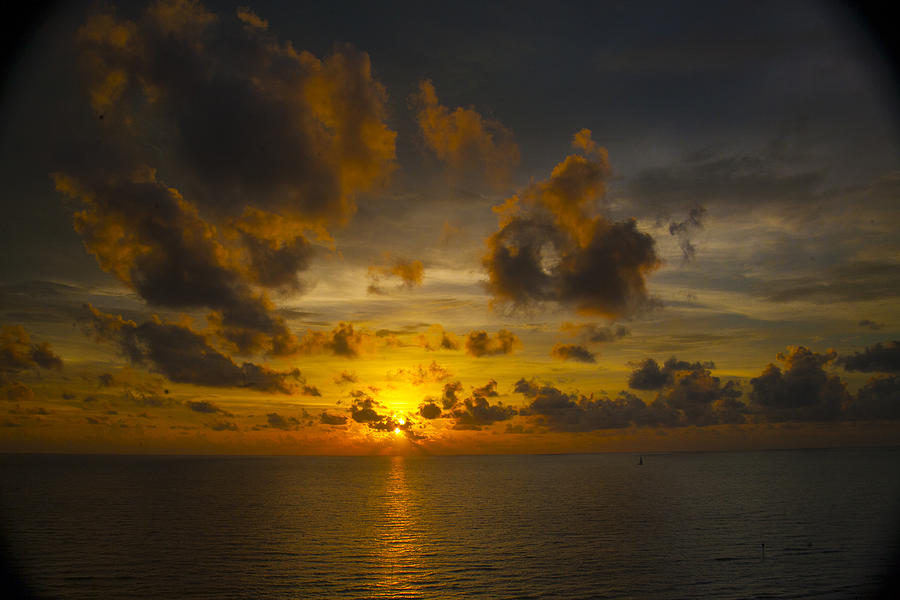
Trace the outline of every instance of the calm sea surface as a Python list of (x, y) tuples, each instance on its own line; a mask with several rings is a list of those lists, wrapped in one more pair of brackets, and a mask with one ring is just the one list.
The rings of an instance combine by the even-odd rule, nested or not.
[(309, 457), (249, 458), (82, 456), (0, 456), (0, 524), (17, 572), (40, 598), (207, 598), (211, 599), (292, 598), (856, 598), (874, 594), (897, 563), (900, 526), (900, 448), (648, 455), (642, 467), (632, 455), (313, 458)]

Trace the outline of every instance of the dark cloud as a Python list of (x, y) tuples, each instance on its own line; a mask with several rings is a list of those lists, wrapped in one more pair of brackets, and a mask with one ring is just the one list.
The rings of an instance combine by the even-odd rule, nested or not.
[(20, 382), (15, 382), (15, 381), (1, 387), (0, 388), (0, 397), (1, 397), (10, 402), (26, 402), (34, 400), (35, 396), (33, 390), (28, 386)]
[(661, 367), (654, 359), (648, 358), (641, 362), (629, 377), (629, 388), (643, 390), (658, 390), (674, 382), (674, 375), (679, 371), (697, 371), (714, 369), (715, 365), (711, 362), (696, 362), (692, 363), (681, 361), (674, 357), (670, 357)]
[(294, 430), (298, 429), (300, 422), (296, 417), (286, 417), (274, 412), (267, 414), (267, 422), (270, 427), (285, 430)]
[(443, 409), (446, 410), (452, 409), (460, 401), (459, 394), (464, 390), (460, 381), (445, 383), (443, 387), (441, 401)]
[(0, 330), (0, 378), (5, 374), (13, 374), (25, 369), (39, 368), (60, 370), (63, 365), (62, 359), (52, 349), (49, 342), (33, 343), (27, 330), (22, 326), (3, 326)]
[(157, 319), (138, 325), (119, 316), (104, 313), (91, 306), (87, 306), (88, 314), (82, 319), (86, 327), (98, 339), (117, 343), (129, 360), (136, 365), (148, 365), (174, 382), (223, 387), (234, 387), (247, 388), (268, 392), (292, 393), (292, 381), (303, 382), (299, 370), (279, 372), (254, 363), (244, 362), (239, 366), (231, 358), (215, 349), (206, 337), (184, 325), (166, 322)]
[(377, 336), (369, 331), (355, 329), (352, 323), (346, 322), (340, 322), (336, 328), (329, 332), (309, 329), (301, 339), (298, 347), (300, 352), (308, 354), (329, 353), (348, 358), (355, 358), (362, 354), (373, 350), (377, 343)]
[(204, 426), (214, 431), (239, 431), (239, 427), (235, 423), (226, 421), (217, 421), (205, 424)]
[(847, 404), (845, 414), (848, 419), (876, 420), (880, 419), (893, 420), (900, 420), (900, 375), (879, 375), (868, 380), (864, 386), (859, 389), (855, 398)]
[(343, 415), (334, 415), (324, 411), (320, 415), (320, 422), (321, 424), (337, 426), (338, 425), (344, 425), (347, 421), (347, 417)]
[(825, 367), (834, 361), (836, 355), (832, 350), (822, 355), (802, 346), (791, 346), (786, 353), (778, 353), (777, 358), (784, 366), (784, 370), (770, 363), (759, 376), (750, 381), (752, 388), (750, 395), (751, 406), (771, 421), (816, 421), (833, 420), (840, 417), (842, 407), (850, 400), (845, 383), (837, 376), (826, 372)]
[(583, 346), (577, 345), (557, 343), (552, 348), (550, 352), (550, 356), (562, 360), (571, 360), (588, 363), (595, 363), (596, 359), (595, 354)]
[(486, 331), (481, 330), (471, 331), (465, 339), (465, 344), (466, 352), (472, 356), (477, 357), (511, 354), (521, 343), (517, 335), (505, 329), (498, 330), (498, 331), (492, 339)]
[(352, 383), (357, 383), (359, 380), (355, 373), (346, 371), (343, 371), (339, 374), (334, 376), (333, 379), (336, 384), (341, 385)]
[(893, 373), (900, 373), (900, 342), (896, 341), (878, 342), (873, 347), (866, 347), (865, 351), (855, 353), (851, 356), (845, 356), (838, 359), (837, 363), (849, 371)]
[(694, 234), (703, 229), (703, 220), (707, 213), (706, 209), (700, 206), (696, 206), (690, 210), (686, 219), (679, 222), (671, 221), (668, 228), (670, 235), (678, 238), (684, 261), (692, 260), (696, 254), (696, 250), (691, 241)]
[(858, 322), (858, 326), (867, 328), (876, 331), (880, 330), (884, 327), (884, 323), (880, 323), (867, 319), (863, 319)]
[(119, 131), (128, 127), (137, 147), (163, 137), (172, 163), (167, 164), (206, 205), (241, 216), (248, 198), (269, 214), (296, 216), (310, 224), (344, 220), (354, 212), (353, 196), (383, 180), (393, 168), (395, 134), (383, 123), (385, 90), (373, 77), (368, 55), (343, 46), (323, 60), (276, 39), (248, 9), (240, 9), (236, 15), (215, 15), (198, 3), (163, 1), (151, 4), (137, 20), (118, 19), (110, 9), (102, 8), (92, 14), (78, 32), (78, 46), (90, 88), (91, 104), (106, 127)]
[(613, 318), (630, 315), (652, 304), (646, 291), (645, 276), (659, 267), (653, 237), (639, 231), (634, 220), (612, 222), (602, 215), (592, 216), (592, 208), (603, 195), (610, 170), (605, 151), (590, 143), (590, 132), (576, 137), (576, 143), (588, 156), (570, 155), (554, 169), (549, 179), (533, 185), (495, 209), (500, 216), (500, 229), (487, 240), (488, 250), (483, 262), (489, 277), (487, 286), (496, 303), (511, 303), (515, 306), (526, 306), (546, 301), (553, 301), (573, 307), (583, 314), (594, 314)]
[(645, 426), (658, 425), (674, 425), (677, 421), (677, 415), (661, 406), (648, 406), (637, 396), (622, 391), (617, 399), (586, 397), (582, 395), (566, 393), (551, 385), (538, 383), (521, 379), (516, 384), (515, 391), (524, 395), (530, 401), (520, 414), (537, 418), (544, 425), (556, 431), (585, 431), (621, 428), (633, 425)]
[(227, 416), (234, 416), (229, 413), (210, 401), (188, 401), (184, 403), (189, 409), (195, 412), (206, 414), (215, 414), (220, 413)]
[(227, 247), (218, 239), (215, 228), (201, 218), (195, 207), (182, 198), (178, 192), (158, 181), (153, 171), (145, 170), (126, 177), (116, 177), (86, 185), (76, 179), (62, 175), (55, 176), (57, 190), (82, 202), (83, 210), (74, 214), (74, 224), (88, 251), (94, 254), (100, 266), (133, 289), (150, 305), (179, 309), (213, 309), (210, 319), (220, 330), (220, 335), (239, 351), (245, 353), (263, 350), (276, 354), (287, 354), (295, 351), (296, 342), (281, 318), (274, 313), (268, 298), (252, 288), (241, 265), (232, 261)]
[(98, 374), (98, 379), (100, 387), (111, 387), (115, 383), (115, 379), (113, 375), (109, 373), (104, 373), (99, 375)]
[(418, 414), (424, 418), (430, 420), (440, 417), (442, 413), (441, 407), (431, 401), (427, 402), (424, 402), (419, 408)]
[(622, 325), (601, 327), (593, 323), (589, 323), (577, 324), (569, 322), (563, 322), (560, 327), (560, 331), (577, 338), (585, 343), (602, 343), (614, 341), (630, 334), (628, 328)]
[(457, 402), (449, 415), (454, 421), (453, 428), (459, 430), (479, 430), (496, 422), (508, 420), (518, 414), (518, 410), (510, 406), (506, 406), (501, 402), (492, 405), (487, 398), (497, 396), (495, 380), (491, 380), (483, 386), (473, 388), (472, 395), (461, 403)]

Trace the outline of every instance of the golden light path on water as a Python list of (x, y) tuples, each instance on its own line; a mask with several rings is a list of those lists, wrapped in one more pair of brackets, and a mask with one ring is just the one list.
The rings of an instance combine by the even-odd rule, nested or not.
[(418, 525), (415, 518), (414, 501), (407, 482), (406, 459), (402, 456), (392, 456), (390, 460), (390, 465), (384, 489), (384, 512), (379, 542), (378, 559), (382, 566), (380, 579), (376, 585), (391, 597), (412, 597), (418, 594), (418, 583), (421, 583), (424, 567), (422, 554), (423, 546)]

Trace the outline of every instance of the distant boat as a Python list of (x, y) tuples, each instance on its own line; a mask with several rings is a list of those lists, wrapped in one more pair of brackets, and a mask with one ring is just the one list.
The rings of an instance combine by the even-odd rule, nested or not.
[(643, 457), (644, 456), (640, 456), (639, 459), (638, 465), (641, 466), (644, 464)]

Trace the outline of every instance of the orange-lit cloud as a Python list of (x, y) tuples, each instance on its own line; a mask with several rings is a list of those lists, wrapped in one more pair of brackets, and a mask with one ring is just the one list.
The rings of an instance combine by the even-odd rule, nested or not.
[(217, 387), (237, 387), (269, 392), (292, 393), (294, 386), (292, 382), (305, 383), (297, 369), (284, 372), (274, 371), (264, 366), (249, 362), (238, 365), (231, 358), (215, 349), (206, 337), (182, 324), (164, 322), (157, 318), (139, 325), (120, 316), (103, 313), (92, 306), (87, 306), (88, 312), (83, 321), (86, 327), (97, 339), (116, 343), (131, 362), (137, 365), (147, 365), (173, 382), (188, 383)]
[[(549, 179), (534, 184), (495, 209), (500, 219), (500, 229), (487, 240), (488, 251), (482, 260), (489, 277), (488, 288), (497, 303), (511, 303), (521, 307), (549, 300), (572, 306), (580, 312), (613, 318), (630, 315), (650, 304), (645, 281), (645, 276), (659, 267), (653, 237), (639, 231), (634, 220), (614, 222), (593, 213), (596, 203), (603, 195), (610, 170), (604, 153), (594, 150), (591, 156), (571, 155), (554, 168)], [(576, 139), (576, 146), (587, 147), (586, 137), (582, 131)]]
[(400, 280), (400, 285), (408, 289), (422, 284), (425, 269), (421, 260), (410, 260), (399, 257), (388, 257), (389, 265), (370, 265), (367, 272), (371, 281), (367, 291), (372, 294), (381, 294), (385, 293), (381, 283), (382, 278), (396, 278)]
[(511, 354), (521, 345), (521, 341), (516, 334), (504, 329), (499, 329), (492, 338), (487, 331), (480, 330), (472, 331), (466, 336), (465, 343), (466, 352), (470, 355), (476, 357)]
[(411, 98), (421, 132), (428, 148), (441, 160), (445, 162), (456, 175), (479, 174), (496, 184), (501, 185), (507, 182), (512, 170), (519, 161), (519, 151), (510, 131), (497, 121), (485, 118), (472, 108), (457, 107), (453, 111), (440, 103), (432, 81), (420, 81), (418, 93)]

